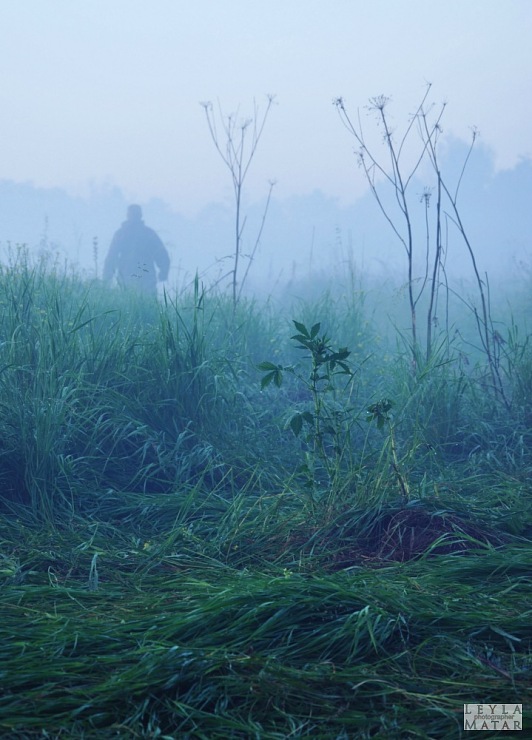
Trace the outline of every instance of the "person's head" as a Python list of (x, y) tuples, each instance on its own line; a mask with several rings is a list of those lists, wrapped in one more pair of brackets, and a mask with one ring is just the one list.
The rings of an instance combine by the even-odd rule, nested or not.
[(142, 210), (140, 206), (136, 204), (128, 205), (127, 214), (127, 221), (138, 221), (142, 220)]

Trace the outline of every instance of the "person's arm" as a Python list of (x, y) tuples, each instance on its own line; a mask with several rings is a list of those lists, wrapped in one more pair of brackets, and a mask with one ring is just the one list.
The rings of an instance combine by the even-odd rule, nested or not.
[(167, 281), (170, 265), (170, 260), (168, 252), (160, 238), (154, 233), (155, 238), (154, 243), (154, 260), (159, 270), (158, 279), (160, 281)]

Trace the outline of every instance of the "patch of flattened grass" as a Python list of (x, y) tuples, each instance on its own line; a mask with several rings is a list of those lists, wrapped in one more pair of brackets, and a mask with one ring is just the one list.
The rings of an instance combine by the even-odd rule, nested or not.
[[(185, 737), (329, 737), (412, 736), (427, 737), (460, 736), (461, 705), (473, 697), (525, 701), (532, 671), (530, 624), (531, 553), (524, 543), (470, 553), (465, 559), (457, 553), (370, 568), (359, 566), (334, 574), (300, 572), (267, 564), (264, 569), (235, 569), (211, 558), (182, 558), (171, 551), (157, 559), (141, 546), (124, 557), (125, 533), (106, 531), (92, 546), (109, 545), (98, 557), (100, 576), (97, 589), (89, 589), (90, 553), (67, 578), (8, 580), (1, 590), (0, 661), (3, 692), (0, 698), (0, 729), (14, 737), (45, 731), (58, 737), (68, 730), (84, 738), (122, 735)], [(34, 536), (31, 569), (48, 573), (48, 538), (43, 537), (42, 562), (36, 554), (38, 537)]]

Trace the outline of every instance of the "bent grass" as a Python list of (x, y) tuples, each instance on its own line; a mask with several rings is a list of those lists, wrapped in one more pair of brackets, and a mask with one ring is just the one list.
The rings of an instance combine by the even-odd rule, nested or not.
[[(500, 414), (495, 438), (483, 406), (474, 403), (475, 376), (456, 383), (440, 368), (413, 384), (400, 362), (378, 374), (374, 359), (355, 376), (359, 418), (369, 407), (377, 424), (351, 424), (338, 478), (307, 513), (302, 481), (295, 473), (305, 443), (312, 455), (330, 454), (319, 438), (305, 441), (283, 428), (287, 412), (301, 415), (327, 412), (316, 400), (319, 380), (301, 398), (287, 376), (282, 388), (260, 387), (256, 364), (275, 343), (275, 366), (285, 367), (291, 352), (282, 333), (283, 322), (260, 307), (234, 306), (221, 295), (205, 296), (197, 283), (192, 294), (159, 306), (135, 304), (129, 312), (126, 299), (23, 264), (0, 275), (2, 326), (0, 390), (0, 474), (2, 482), (0, 529), (0, 733), (7, 737), (282, 738), (461, 737), (463, 703), (474, 700), (527, 702), (530, 696), (532, 661), (530, 630), (531, 551), (530, 458), (518, 437), (530, 434), (524, 414)], [(409, 533), (421, 511), (425, 521), (451, 522), (411, 558), (388, 558), (382, 545), (403, 526)], [(458, 458), (448, 442), (456, 421), (475, 443), (470, 457)], [(391, 423), (387, 407), (377, 405), (391, 387), (399, 414)], [(322, 332), (312, 320), (300, 335), (309, 346)], [(432, 410), (446, 404), (445, 428), (436, 425)], [(519, 389), (527, 376), (524, 355), (519, 355)], [(398, 474), (408, 480), (409, 496), (402, 502)], [(348, 357), (327, 355), (331, 372)], [(505, 421), (510, 429), (504, 449), (498, 439)], [(420, 397), (423, 410), (407, 416)], [(393, 434), (394, 453), (383, 436)], [(227, 326), (242, 327), (228, 337)]]

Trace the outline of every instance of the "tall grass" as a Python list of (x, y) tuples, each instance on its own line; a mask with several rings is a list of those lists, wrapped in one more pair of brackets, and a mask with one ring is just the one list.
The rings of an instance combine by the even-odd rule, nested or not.
[[(265, 359), (306, 368), (292, 341), (290, 316), (280, 314), (274, 305), (242, 301), (234, 312), (223, 294), (208, 292), (196, 280), (190, 293), (175, 299), (165, 294), (162, 305), (138, 296), (104, 291), (97, 283), (89, 284), (44, 262), (31, 265), (24, 253), (0, 273), (0, 308), (3, 317), (0, 368), (2, 446), (0, 472), (4, 481), (4, 499), (29, 504), (35, 514), (51, 521), (60, 510), (73, 512), (101, 490), (161, 493), (206, 476), (216, 484), (228, 474), (260, 479), (268, 487), (281, 488), (310, 446), (284, 429), (293, 413), (308, 409), (310, 400), (304, 389), (288, 376), (283, 390), (260, 389), (256, 365)], [(337, 391), (335, 402), (354, 411), (343, 455), (343, 480), (355, 479), (364, 468), (380, 475), (372, 460), (388, 466), (383, 435), (363, 423), (367, 406), (382, 396), (393, 399), (394, 426), (404, 464), (416, 476), (438, 476), (445, 464), (458, 462), (480, 469), (498, 467), (514, 474), (529, 470), (531, 357), (528, 337), (513, 323), (503, 346), (505, 374), (514, 412), (498, 408), (484, 385), (484, 369), (473, 355), (467, 365), (467, 345), (443, 335), (428, 362), (419, 356), (415, 375), (410, 368), (411, 349), (400, 338), (396, 348), (383, 344), (375, 318), (365, 316), (363, 291), (348, 293), (345, 287), (335, 295), (330, 288), (313, 304), (297, 302), (291, 310), (302, 323), (319, 322), (336, 344), (348, 347), (356, 381), (345, 398)]]
[[(530, 683), (530, 537), (532, 533), (530, 387), (532, 360), (526, 328), (510, 323), (500, 356), (512, 408), (496, 404), (485, 383), (486, 367), (469, 347), (465, 331), (442, 336), (428, 362), (420, 357), (412, 374), (412, 350), (397, 333), (391, 342), (363, 290), (331, 289), (319, 299), (287, 305), (243, 299), (237, 304), (195, 281), (188, 293), (157, 302), (87, 283), (47, 262), (32, 263), (22, 252), (0, 272), (0, 599), (3, 618), (0, 628), (0, 730), (6, 737), (337, 738), (459, 737), (461, 704), (473, 700), (526, 702)], [(334, 388), (334, 403), (346, 412), (337, 450), (322, 446), (332, 473), (309, 490), (301, 465), (315, 449), (312, 438), (293, 434), (289, 419), (317, 407), (296, 378), (309, 376), (309, 359), (294, 350), (292, 319), (308, 325), (319, 322), (335, 346), (349, 346), (355, 375), (349, 389)], [(281, 385), (261, 388), (259, 362), (297, 368)], [(394, 403), (380, 427), (367, 411), (386, 398)]]

